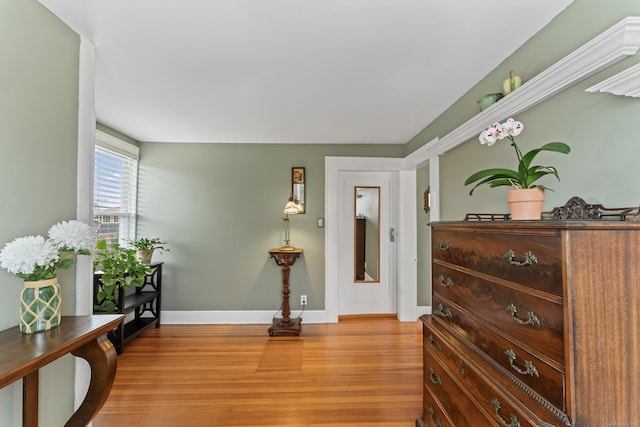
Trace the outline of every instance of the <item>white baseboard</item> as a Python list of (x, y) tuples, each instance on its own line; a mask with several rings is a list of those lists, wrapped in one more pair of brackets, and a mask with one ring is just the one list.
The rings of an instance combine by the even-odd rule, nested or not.
[[(271, 324), (273, 319), (276, 314), (281, 318), (281, 313), (274, 311), (161, 311), (161, 320), (162, 324)], [(304, 312), (294, 311), (291, 314), (291, 318), (301, 317), (304, 323), (308, 324), (315, 323), (327, 323), (325, 310), (309, 310)]]
[(418, 317), (419, 317), (423, 315), (430, 315), (432, 312), (432, 307), (430, 306), (419, 306), (417, 307), (417, 311)]
[[(281, 317), (281, 313), (273, 311), (267, 311), (262, 310), (258, 311), (161, 311), (161, 320), (162, 324), (271, 324), (274, 316)], [(332, 323), (327, 321), (327, 315), (325, 310), (309, 310), (304, 312), (298, 311), (291, 312), (291, 318), (301, 317), (304, 324)], [(431, 314), (431, 306), (417, 306), (417, 313), (418, 317), (424, 314)]]

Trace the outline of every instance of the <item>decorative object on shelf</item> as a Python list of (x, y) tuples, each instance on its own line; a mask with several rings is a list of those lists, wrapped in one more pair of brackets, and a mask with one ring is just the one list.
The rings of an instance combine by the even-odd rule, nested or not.
[[(514, 137), (520, 134), (523, 129), (523, 124), (511, 118), (502, 124), (496, 122), (488, 129), (482, 132), (479, 137), (481, 144), (493, 145), (496, 141), (506, 138), (512, 141), (510, 145), (514, 148), (518, 162), (518, 170), (498, 168), (487, 169), (477, 172), (468, 177), (464, 184), (467, 185), (475, 183), (469, 194), (471, 195), (476, 188), (483, 184), (488, 184), (491, 188), (501, 186), (509, 186), (516, 190), (527, 189), (538, 189), (543, 190), (550, 189), (540, 184), (535, 184), (541, 177), (552, 174), (559, 180), (558, 170), (552, 166), (532, 166), (531, 163), (537, 154), (542, 151), (548, 151), (566, 154), (570, 153), (570, 148), (567, 144), (560, 142), (554, 142), (548, 143), (539, 148), (531, 150), (524, 155), (516, 143)], [(541, 203), (539, 212), (522, 217), (518, 213), (516, 218), (512, 214), (512, 219), (532, 220), (541, 218)]]
[(52, 329), (60, 324), (61, 297), (60, 286), (57, 278), (37, 281), (25, 281), (20, 296), (20, 330), (24, 333), (32, 333)]
[(136, 256), (144, 263), (149, 265), (152, 261), (152, 257), (155, 250), (159, 250), (161, 253), (170, 251), (166, 246), (167, 242), (160, 239), (161, 238), (155, 237), (157, 238), (143, 238), (137, 239), (131, 242), (136, 250)]
[(96, 249), (94, 255), (94, 273), (100, 273), (102, 279), (103, 285), (100, 291), (97, 295), (96, 302), (94, 306), (94, 312), (114, 313), (118, 308), (116, 304), (119, 294), (124, 288), (132, 286), (139, 287), (143, 284), (145, 275), (150, 271), (148, 265), (144, 264), (137, 258), (135, 249), (125, 248), (117, 243), (107, 244), (106, 240), (101, 240), (96, 245)]
[(299, 210), (298, 214), (304, 214), (306, 211), (306, 195), (305, 184), (306, 176), (305, 167), (292, 167), (292, 174), (291, 178), (292, 184), (291, 193), (293, 198), (299, 206)]
[(527, 189), (516, 189), (508, 190), (506, 194), (507, 201), (509, 205), (510, 215), (512, 220), (537, 220), (541, 219), (542, 205), (544, 201), (544, 190), (537, 188), (531, 188)]
[(505, 79), (503, 82), (503, 92), (505, 96), (512, 92), (516, 89), (520, 87), (522, 83), (522, 80), (520, 76), (515, 75), (513, 71), (510, 71), (509, 78)]
[(54, 225), (48, 231), (49, 240), (39, 235), (16, 238), (13, 242), (7, 243), (0, 253), (0, 266), (25, 281), (20, 300), (20, 329), (22, 333), (32, 333), (51, 329), (59, 325), (60, 321), (61, 299), (57, 275), (58, 270), (72, 268), (75, 255), (91, 255), (91, 250), (95, 242), (95, 233), (89, 225), (75, 220), (61, 222)]
[(293, 195), (291, 195), (283, 210), (283, 212), (285, 215), (283, 219), (284, 225), (284, 239), (285, 245), (279, 249), (282, 251), (291, 251), (296, 249), (290, 245), (290, 234), (289, 215), (295, 215), (301, 213), (301, 208), (297, 201), (293, 199)]
[(481, 112), (498, 101), (503, 97), (503, 93), (493, 93), (483, 96), (478, 102), (480, 107)]

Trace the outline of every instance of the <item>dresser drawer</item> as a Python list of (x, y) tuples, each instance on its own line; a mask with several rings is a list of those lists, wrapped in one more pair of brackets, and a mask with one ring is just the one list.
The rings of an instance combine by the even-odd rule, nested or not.
[(493, 416), (495, 422), (522, 426), (563, 425), (563, 423), (540, 405), (528, 403), (531, 407), (525, 410), (520, 403), (520, 409), (515, 408), (518, 400), (485, 371), (493, 369), (481, 361), (479, 365), (467, 354), (464, 346), (460, 347), (460, 343), (449, 334), (444, 333), (425, 323), (424, 327), (425, 359), (425, 366), (434, 364), (436, 360), (448, 369), (450, 374), (458, 380), (474, 397), (477, 403)]
[(495, 331), (474, 319), (467, 313), (463, 314), (458, 306), (434, 294), (433, 300), (435, 319), (446, 324), (491, 358), (504, 371), (509, 373), (518, 380), (525, 384), (561, 411), (565, 413), (566, 407), (564, 399), (565, 381), (564, 373), (548, 364), (537, 356), (501, 336)]
[(436, 228), (432, 232), (432, 256), (435, 263), (448, 263), (463, 267), (484, 274), (506, 280), (562, 297), (562, 252), (560, 233), (524, 236), (505, 232), (487, 232), (451, 230), (440, 230)]
[[(424, 366), (425, 378), (425, 384), (427, 391), (432, 393), (446, 410), (448, 415), (455, 426), (461, 427), (497, 426), (496, 422), (490, 421), (478, 406), (474, 402), (452, 378), (444, 368), (438, 363), (427, 359), (425, 354)], [(429, 414), (425, 413), (427, 421)]]
[(449, 419), (445, 411), (441, 408), (439, 403), (437, 403), (437, 399), (432, 394), (426, 384), (423, 388), (423, 403), (424, 413), (423, 417), (426, 426), (433, 427), (456, 427)]
[(542, 298), (524, 291), (499, 284), (440, 265), (433, 265), (433, 290), (436, 295), (440, 295), (461, 306), (515, 338), (539, 350), (563, 366), (564, 364), (563, 308), (559, 297)]

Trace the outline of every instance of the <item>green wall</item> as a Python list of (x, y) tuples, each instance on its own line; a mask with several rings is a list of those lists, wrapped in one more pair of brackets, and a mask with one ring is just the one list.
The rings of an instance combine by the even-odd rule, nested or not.
[(429, 261), (431, 258), (431, 248), (430, 244), (431, 238), (430, 229), (427, 225), (431, 219), (431, 212), (427, 213), (424, 208), (424, 192), (430, 186), (429, 177), (429, 166), (420, 168), (416, 172), (416, 184), (417, 216), (418, 221), (417, 230), (417, 241), (418, 245), (417, 250), (417, 305), (424, 307), (431, 305), (431, 270)]
[[(396, 157), (412, 152), (435, 137), (444, 135), (477, 113), (477, 99), (497, 90), (511, 68), (528, 80), (626, 16), (640, 16), (640, 3), (636, 0), (578, 0), (405, 146), (386, 146), (170, 144), (141, 144), (140, 203), (139, 235), (159, 236), (168, 240), (172, 251), (162, 256), (167, 263), (164, 307), (168, 310), (263, 310), (278, 307), (280, 271), (267, 260), (266, 250), (282, 245), (281, 210), (289, 192), (291, 166), (307, 167), (307, 214), (291, 219), (292, 243), (305, 249), (304, 261), (291, 274), (299, 293), (309, 294), (309, 309), (324, 309), (324, 229), (317, 229), (315, 219), (324, 215), (324, 156), (373, 156)], [(0, 194), (4, 203), (0, 215), (0, 243), (20, 236), (44, 232), (58, 220), (75, 217), (78, 74), (78, 37), (34, 0), (0, 0), (0, 149)], [(640, 101), (611, 95), (584, 93), (585, 88), (639, 61), (639, 54), (607, 69), (518, 116), (527, 128), (518, 140), (526, 149), (555, 139), (570, 143), (573, 152), (567, 157), (548, 155), (540, 160), (558, 166), (562, 182), (546, 181), (556, 192), (547, 194), (546, 209), (561, 204), (573, 195), (610, 206), (635, 206), (640, 196), (634, 173), (640, 148), (637, 129)], [(461, 219), (466, 212), (506, 212), (503, 189), (481, 189), (471, 198), (462, 183), (468, 175), (481, 168), (514, 164), (513, 155), (508, 146), (483, 147), (475, 139), (441, 157), (442, 219)], [(59, 426), (71, 414), (73, 394), (73, 364), (69, 357), (41, 370), (41, 425)], [(5, 290), (0, 303), (0, 330), (17, 324), (17, 303), (21, 282), (4, 271), (0, 271), (0, 286)], [(21, 390), (19, 382), (0, 391), (0, 425), (19, 426)], [(428, 286), (429, 269), (421, 260), (428, 259), (428, 232), (419, 231), (419, 282)], [(64, 315), (73, 313), (74, 275), (65, 273), (63, 281)], [(418, 227), (430, 220), (420, 209), (428, 173), (426, 169), (418, 171)], [(419, 286), (418, 305), (430, 304), (428, 287)]]
[(304, 256), (291, 271), (292, 292), (291, 297), (292, 309), (299, 309), (299, 294), (308, 294), (308, 310), (324, 310), (324, 228), (317, 228), (316, 219), (324, 216), (324, 156), (360, 156), (399, 157), (405, 148), (400, 145), (353, 145), (349, 146), (294, 144), (209, 144), (141, 143), (138, 200), (138, 236), (143, 237), (161, 237), (169, 242), (170, 251), (153, 259), (165, 261), (163, 289), (163, 310), (277, 310), (280, 305), (281, 270), (268, 257), (268, 249), (283, 246), (283, 231), (282, 210), (289, 196), (291, 181), (291, 166), (306, 166), (306, 214), (290, 217), (292, 245), (304, 248)]
[[(601, 203), (609, 207), (637, 206), (640, 201), (640, 187), (634, 178), (640, 151), (637, 122), (640, 115), (640, 100), (603, 93), (587, 93), (585, 89), (640, 61), (640, 53), (621, 61), (517, 116), (526, 128), (516, 140), (524, 152), (552, 141), (563, 141), (571, 146), (572, 152), (567, 156), (549, 153), (540, 154), (535, 163), (556, 166), (560, 174), (560, 183), (550, 176), (540, 181), (556, 191), (547, 193), (543, 209), (548, 210), (564, 204), (570, 197), (577, 195), (592, 203)], [(477, 113), (477, 100), (487, 93), (498, 91), (503, 80), (512, 69), (527, 81), (627, 16), (640, 16), (640, 3), (636, 0), (622, 0), (614, 2), (603, 2), (596, 0), (577, 0), (536, 35), (411, 141), (407, 146), (410, 152), (437, 136), (443, 136)], [(468, 212), (508, 212), (505, 200), (506, 187), (490, 189), (486, 186), (477, 189), (472, 197), (468, 195), (469, 188), (464, 186), (464, 181), (472, 172), (491, 167), (516, 168), (517, 162), (513, 150), (504, 140), (491, 147), (484, 146), (475, 138), (440, 158), (441, 202), (441, 219), (446, 220), (459, 220)]]
[[(46, 234), (51, 225), (61, 220), (71, 219), (76, 217), (78, 84), (78, 60), (79, 38), (35, 0), (0, 0), (0, 195), (2, 202), (0, 213), (0, 245), (25, 235)], [(73, 411), (73, 359), (68, 356), (40, 370), (40, 426), (62, 426)], [(0, 273), (0, 331), (18, 324), (19, 295), (23, 282), (2, 269)], [(21, 381), (0, 390), (0, 426), (21, 426)], [(59, 276), (63, 291), (63, 315), (73, 314), (75, 306), (75, 277), (69, 270)]]

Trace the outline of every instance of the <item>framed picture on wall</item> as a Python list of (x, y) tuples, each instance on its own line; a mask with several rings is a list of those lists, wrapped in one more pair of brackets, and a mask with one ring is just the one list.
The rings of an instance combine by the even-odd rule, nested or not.
[(292, 174), (291, 178), (292, 184), (292, 196), (294, 200), (298, 202), (302, 209), (300, 213), (303, 214), (306, 212), (306, 207), (305, 178), (305, 167), (292, 167)]

